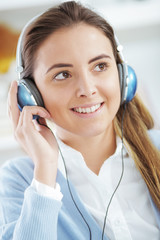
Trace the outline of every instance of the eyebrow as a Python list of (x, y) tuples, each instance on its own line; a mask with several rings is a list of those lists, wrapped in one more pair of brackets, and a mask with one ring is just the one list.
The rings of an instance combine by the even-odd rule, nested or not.
[(95, 57), (90, 60), (89, 60), (88, 64), (89, 64), (97, 60), (104, 58), (112, 58), (110, 56), (105, 54), (100, 54), (102, 55), (99, 55)]
[[(73, 64), (65, 63), (59, 63), (55, 64), (48, 68), (48, 69), (45, 74), (46, 74), (53, 69), (56, 68), (71, 67), (73, 67)], [(97, 60), (104, 58), (110, 58), (110, 56), (105, 54), (100, 54), (102, 55), (99, 55), (89, 60), (88, 63), (89, 64)]]
[(46, 72), (46, 74), (51, 70), (55, 68), (69, 67), (73, 67), (73, 65), (72, 64), (62, 63), (57, 63), (59, 64), (55, 64), (50, 67), (49, 68)]

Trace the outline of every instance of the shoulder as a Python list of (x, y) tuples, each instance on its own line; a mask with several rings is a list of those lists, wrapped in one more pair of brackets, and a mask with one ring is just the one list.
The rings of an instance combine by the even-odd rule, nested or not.
[(22, 158), (17, 158), (6, 161), (6, 163), (2, 165), (2, 166), (0, 169), (0, 183), (6, 185), (7, 183), (14, 184), (21, 184), (27, 187), (31, 183), (33, 176), (33, 167), (34, 169), (33, 163), (31, 159), (27, 157), (20, 157)]
[(153, 144), (160, 150), (160, 130), (154, 129), (150, 129), (148, 132), (150, 138)]

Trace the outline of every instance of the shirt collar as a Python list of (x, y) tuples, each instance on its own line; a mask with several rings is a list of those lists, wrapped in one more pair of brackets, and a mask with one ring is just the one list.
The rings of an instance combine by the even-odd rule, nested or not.
[[(74, 162), (80, 162), (77, 160), (83, 160), (84, 163), (84, 160), (82, 154), (80, 152), (69, 146), (59, 139), (55, 131), (55, 136), (57, 140), (59, 147), (64, 155), (69, 157), (70, 160), (74, 160), (76, 157), (76, 161)], [(121, 157), (122, 145), (123, 145), (122, 142), (121, 138), (118, 136), (116, 136), (116, 146), (117, 146), (115, 151), (114, 154), (109, 157), (109, 158), (118, 156), (119, 154)], [(129, 154), (125, 146), (123, 148), (123, 156), (125, 157)], [(107, 160), (106, 158), (105, 162)], [(67, 158), (68, 160), (68, 157)]]

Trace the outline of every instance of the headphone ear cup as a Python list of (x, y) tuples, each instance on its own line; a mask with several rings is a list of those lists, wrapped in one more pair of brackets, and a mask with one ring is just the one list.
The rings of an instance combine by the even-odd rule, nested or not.
[(120, 84), (121, 94), (121, 105), (125, 102), (130, 102), (133, 98), (135, 95), (137, 87), (137, 78), (135, 72), (132, 67), (129, 66), (124, 63), (120, 63), (122, 64), (117, 64), (119, 73)]
[(137, 78), (136, 74), (134, 70), (131, 66), (127, 65), (128, 69), (128, 85), (126, 98), (126, 102), (128, 102), (132, 100), (136, 93), (137, 87)]
[(18, 85), (18, 91), (17, 96), (18, 102), (18, 106), (21, 111), (24, 106), (40, 106), (44, 107), (44, 103), (42, 97), (33, 80), (29, 79), (21, 79)]
[(119, 75), (120, 87), (121, 99), (121, 103), (122, 105), (124, 101), (125, 91), (125, 87), (124, 89), (125, 83), (124, 70), (123, 63), (120, 64), (120, 63), (117, 64)]

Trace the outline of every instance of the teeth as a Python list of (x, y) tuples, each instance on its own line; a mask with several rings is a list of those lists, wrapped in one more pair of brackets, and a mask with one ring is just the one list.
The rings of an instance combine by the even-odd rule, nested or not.
[(91, 107), (91, 112), (94, 112), (97, 108), (94, 106)]
[(80, 113), (92, 113), (96, 111), (101, 105), (102, 104), (98, 104), (94, 106), (93, 106), (90, 108), (84, 108), (78, 107), (80, 108), (74, 108), (73, 110)]

